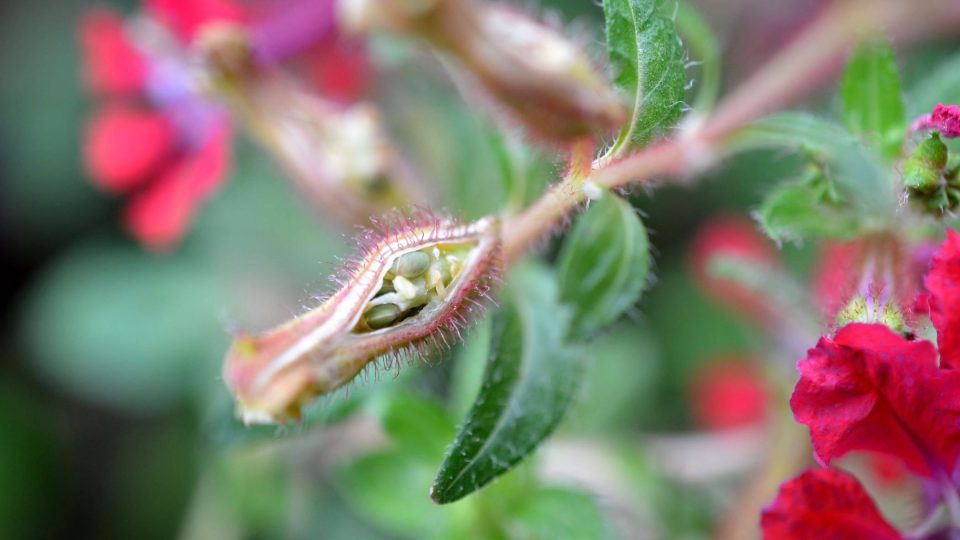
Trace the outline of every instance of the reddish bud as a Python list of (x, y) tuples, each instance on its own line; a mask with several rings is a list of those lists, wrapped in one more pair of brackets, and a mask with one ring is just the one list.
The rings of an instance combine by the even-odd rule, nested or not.
[(495, 113), (504, 112), (508, 118), (522, 125), (532, 134), (558, 144), (598, 135), (606, 135), (619, 128), (626, 119), (626, 111), (613, 89), (578, 46), (561, 33), (540, 23), (518, 10), (498, 5), (462, 0), (445, 0), (372, 2), (368, 0), (345, 0), (341, 7), (341, 18), (349, 28), (365, 30), (374, 27), (383, 27), (416, 35), (453, 57), (469, 76), (464, 88), (481, 90), (481, 102), (493, 105)]

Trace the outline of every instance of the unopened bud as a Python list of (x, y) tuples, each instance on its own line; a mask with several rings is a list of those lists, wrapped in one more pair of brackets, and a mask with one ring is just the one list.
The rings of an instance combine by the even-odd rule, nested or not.
[(906, 187), (919, 193), (928, 194), (933, 192), (941, 186), (943, 171), (946, 166), (948, 157), (948, 150), (937, 132), (933, 132), (923, 141), (904, 163), (903, 168), (903, 179)]
[(626, 117), (626, 110), (609, 83), (591, 63), (579, 46), (555, 30), (538, 22), (516, 9), (466, 0), (341, 0), (341, 12), (358, 29), (383, 28), (418, 36), (453, 57), (469, 76), (467, 82), (475, 84), (491, 100), (496, 112), (505, 111), (511, 119), (521, 124), (532, 134), (556, 143), (568, 143), (581, 138), (607, 134), (620, 128)]
[(405, 208), (426, 202), (424, 192), (403, 164), (387, 134), (378, 110), (370, 104), (360, 103), (349, 106), (341, 106), (309, 91), (275, 66), (257, 65), (253, 60), (249, 39), (242, 27), (222, 24), (204, 31), (198, 42), (206, 64), (210, 91), (228, 106), (243, 123), (249, 134), (280, 163), (297, 186), (324, 214), (346, 224), (364, 223), (370, 215), (382, 214), (392, 208)]

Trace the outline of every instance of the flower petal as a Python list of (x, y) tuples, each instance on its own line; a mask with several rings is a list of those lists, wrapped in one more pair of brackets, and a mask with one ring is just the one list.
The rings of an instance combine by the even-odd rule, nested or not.
[(146, 8), (150, 13), (173, 31), (186, 43), (190, 43), (196, 36), (197, 31), (207, 24), (218, 22), (228, 22), (235, 23), (242, 22), (245, 18), (244, 10), (236, 3), (226, 0), (146, 0)]
[(146, 61), (129, 40), (125, 33), (123, 20), (119, 15), (105, 8), (99, 8), (86, 14), (80, 24), (79, 37), (85, 60), (84, 66), (86, 83), (93, 92), (104, 94), (131, 94), (140, 91), (143, 87), (146, 75)]
[(198, 151), (185, 157), (162, 176), (147, 190), (136, 197), (128, 206), (125, 217), (126, 226), (144, 245), (153, 250), (162, 251), (171, 249), (183, 236), (197, 207), (224, 179), (229, 157), (229, 130), (220, 127)]
[(949, 476), (953, 473), (960, 455), (960, 372), (939, 369), (936, 364), (936, 351), (931, 343), (924, 341), (908, 341), (885, 326), (877, 324), (851, 324), (842, 328), (833, 340), (824, 336), (798, 365), (801, 375), (790, 402), (797, 421), (808, 426), (818, 460), (825, 464), (853, 450), (867, 450), (889, 455), (901, 461), (915, 474), (934, 478), (940, 469)]
[(948, 105), (938, 104), (933, 110), (931, 114), (931, 120), (932, 128), (937, 130), (945, 138), (953, 138), (960, 137), (960, 108), (956, 105)]
[(163, 115), (157, 112), (136, 109), (130, 106), (114, 105), (100, 111), (90, 119), (86, 127), (85, 145), (84, 149), (86, 166), (94, 182), (101, 187), (112, 192), (125, 192), (143, 183), (175, 150), (175, 133), (171, 122)]
[(764, 540), (899, 540), (903, 536), (885, 520), (870, 497), (859, 482), (849, 474), (833, 469), (809, 470), (782, 485), (774, 502), (763, 511), (761, 522)]
[(954, 231), (948, 231), (947, 239), (931, 261), (931, 267), (925, 279), (925, 285), (929, 293), (929, 303), (931, 320), (937, 331), (941, 366), (955, 369), (960, 368), (960, 234)]

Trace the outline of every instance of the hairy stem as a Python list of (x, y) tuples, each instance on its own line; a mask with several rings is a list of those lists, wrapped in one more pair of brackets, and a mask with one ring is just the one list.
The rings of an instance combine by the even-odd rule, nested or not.
[[(726, 142), (733, 133), (753, 120), (784, 106), (816, 89), (840, 67), (844, 53), (866, 34), (890, 27), (892, 36), (904, 40), (925, 37), (937, 29), (949, 29), (950, 24), (960, 21), (960, 4), (950, 0), (921, 0), (917, 5), (899, 0), (849, 0), (833, 4), (790, 44), (724, 100), (710, 117), (701, 122), (689, 122), (677, 137), (657, 143), (617, 161), (597, 161), (586, 180), (599, 186), (614, 189), (667, 176), (681, 179), (713, 164), (724, 152)], [(507, 262), (514, 261), (565, 220), (586, 198), (581, 183), (569, 175), (522, 213), (507, 219), (504, 229), (504, 249)]]

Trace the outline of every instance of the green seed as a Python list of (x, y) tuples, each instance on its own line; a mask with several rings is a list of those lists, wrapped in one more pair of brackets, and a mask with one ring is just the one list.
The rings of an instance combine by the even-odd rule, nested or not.
[(400, 307), (394, 304), (381, 304), (368, 311), (365, 316), (368, 327), (375, 330), (387, 327), (395, 321), (400, 316), (401, 312)]
[(397, 259), (395, 266), (397, 274), (407, 278), (411, 278), (419, 276), (426, 272), (430, 265), (431, 261), (430, 256), (425, 253), (419, 251), (415, 251), (403, 255)]
[(395, 288), (391, 280), (385, 279), (381, 287), (377, 293), (377, 296), (391, 292), (395, 292)]

